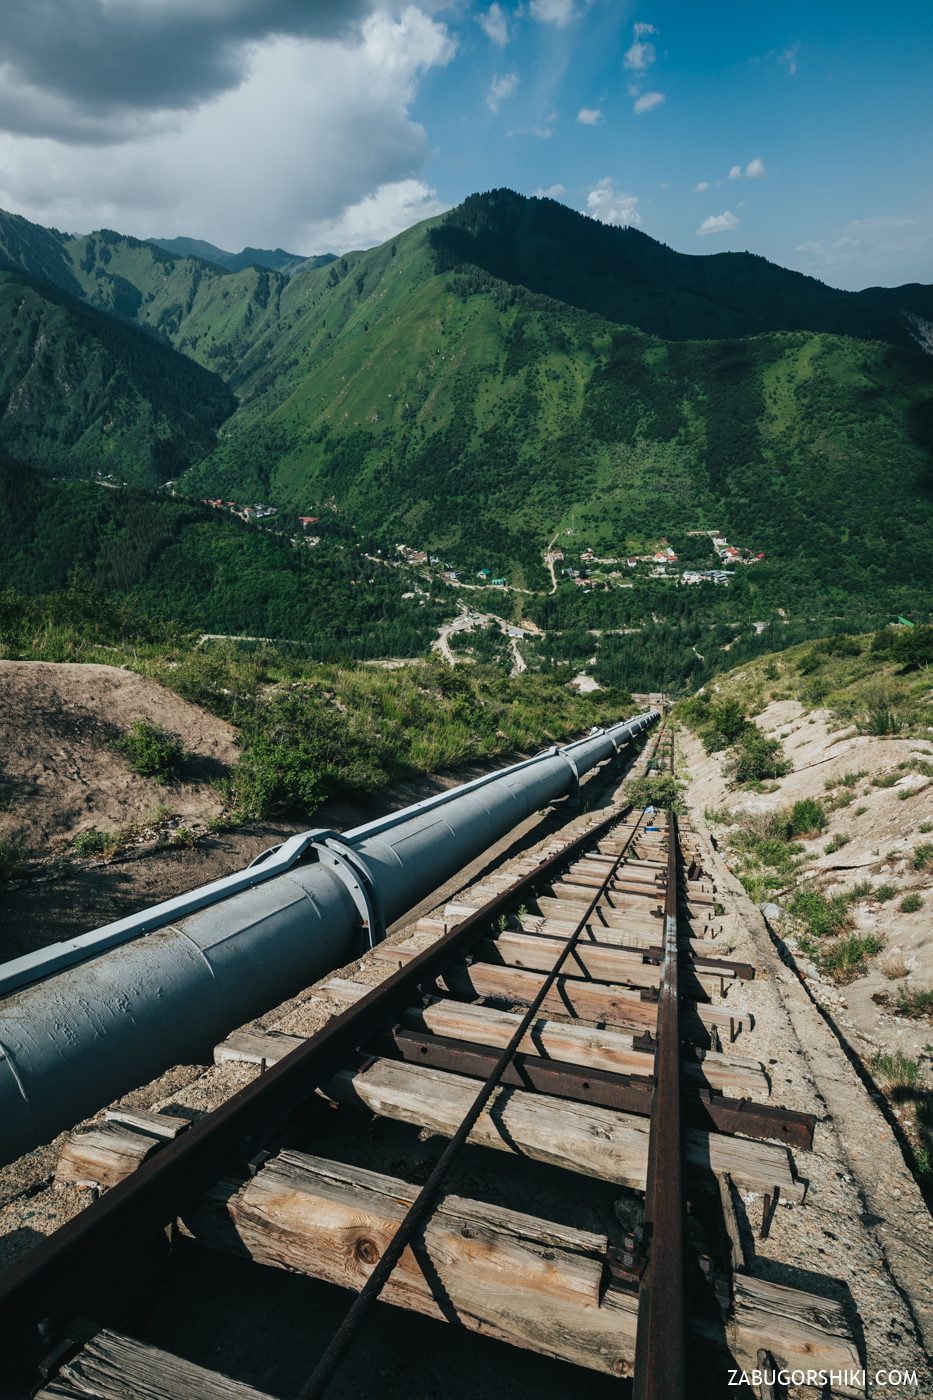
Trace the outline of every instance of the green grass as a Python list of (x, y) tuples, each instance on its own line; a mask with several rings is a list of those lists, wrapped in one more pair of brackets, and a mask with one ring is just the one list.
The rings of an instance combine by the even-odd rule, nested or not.
[(118, 850), (121, 843), (120, 833), (91, 828), (77, 835), (72, 842), (72, 848), (75, 854), (82, 858), (95, 857), (107, 858)]
[(790, 898), (787, 907), (790, 914), (802, 922), (808, 935), (816, 939), (830, 938), (843, 932), (850, 923), (849, 907), (851, 902), (845, 895), (836, 895), (829, 897), (814, 889), (796, 889)]
[(146, 720), (139, 720), (134, 723), (129, 732), (115, 743), (117, 750), (129, 758), (131, 766), (136, 773), (154, 778), (161, 783), (167, 783), (179, 776), (188, 757), (179, 734)]
[(815, 799), (807, 798), (794, 802), (788, 817), (788, 835), (793, 836), (816, 836), (827, 827), (827, 816), (823, 805)]
[(874, 934), (849, 933), (824, 946), (810, 945), (808, 950), (819, 968), (840, 982), (850, 981), (864, 973), (867, 960), (882, 950), (884, 943), (883, 938)]
[(928, 1018), (933, 1017), (933, 987), (911, 987), (904, 985), (898, 989), (895, 1006), (898, 1012), (903, 1015), (914, 1018)]
[(828, 855), (835, 853), (851, 842), (851, 838), (848, 834), (838, 833), (824, 846), (824, 853)]
[(25, 844), (21, 836), (15, 834), (6, 836), (0, 836), (0, 881), (7, 881), (22, 873), (26, 863), (27, 855)]
[(911, 1090), (918, 1088), (922, 1082), (920, 1066), (918, 1061), (898, 1051), (892, 1053), (879, 1051), (872, 1057), (871, 1064), (872, 1073), (888, 1091)]
[(933, 844), (929, 843), (920, 843), (914, 850), (912, 858), (912, 862), (913, 868), (919, 871), (925, 870), (933, 866)]

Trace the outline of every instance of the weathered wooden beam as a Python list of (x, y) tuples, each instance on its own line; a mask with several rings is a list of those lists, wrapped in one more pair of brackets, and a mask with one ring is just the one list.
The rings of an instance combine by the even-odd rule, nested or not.
[(131, 1400), (214, 1400), (273, 1400), (266, 1393), (116, 1332), (104, 1329), (91, 1338), (82, 1348), (37, 1395), (35, 1400)]
[[(381, 1295), (383, 1300), (512, 1344), (604, 1372), (624, 1375), (632, 1356), (636, 1299), (612, 1309), (599, 1306), (607, 1238), (485, 1203), (450, 1195), (442, 1197), (417, 1246), (406, 1250)], [(239, 1241), (256, 1262), (310, 1275), (344, 1288), (360, 1290), (418, 1192), (416, 1187), (392, 1177), (292, 1151), (282, 1151), (231, 1198), (228, 1208)]]
[[(599, 1030), (567, 1021), (540, 1019), (536, 1022), (518, 1048), (525, 1054), (537, 1054), (569, 1063), (621, 1073), (652, 1075), (654, 1054), (634, 1047), (632, 1034), (606, 1029)], [(519, 1014), (475, 1004), (432, 998), (422, 1007), (410, 1007), (401, 1018), (412, 1029), (479, 1044), (506, 1046), (522, 1018)], [(687, 1059), (684, 1072), (693, 1083), (705, 1083), (716, 1091), (750, 1099), (769, 1097), (770, 1085), (763, 1067), (758, 1061), (707, 1052), (701, 1060)], [(365, 985), (344, 979), (330, 979), (323, 991), (346, 1004), (351, 1004), (371, 989)]]
[[(843, 1307), (840, 1302), (745, 1274), (736, 1274), (733, 1281), (733, 1314), (727, 1329), (730, 1345), (740, 1366), (751, 1369), (756, 1365), (758, 1349), (766, 1349), (788, 1369), (811, 1369), (857, 1373), (862, 1366), (857, 1345), (851, 1335)], [(833, 1394), (864, 1397), (865, 1389), (834, 1383)]]
[(115, 1185), (126, 1177), (163, 1144), (164, 1138), (139, 1132), (116, 1123), (104, 1123), (75, 1133), (67, 1139), (59, 1158), (55, 1173), (55, 1183), (107, 1189)]
[(272, 1065), (304, 1041), (305, 1037), (298, 1036), (276, 1031), (236, 1031), (214, 1048), (214, 1063), (240, 1062)]
[[(644, 1190), (648, 1144), (648, 1119), (512, 1088), (498, 1090), (470, 1136), (471, 1142), (498, 1150), (517, 1152), (532, 1159), (637, 1190)], [(322, 1089), (326, 1096), (338, 1102), (368, 1109), (379, 1116), (410, 1123), (447, 1137), (457, 1130), (477, 1093), (480, 1081), (417, 1065), (377, 1058), (361, 1070), (340, 1070)], [(688, 1163), (700, 1169), (729, 1172), (735, 1181), (753, 1190), (772, 1192), (777, 1185), (785, 1199), (801, 1201), (804, 1187), (794, 1179), (790, 1155), (785, 1147), (691, 1129), (685, 1133)]]
[[(561, 976), (556, 979), (541, 1009), (549, 1015), (560, 1014), (641, 1032), (654, 1030), (657, 1017), (656, 1003), (643, 1000), (639, 990)], [(479, 996), (514, 1002), (531, 1002), (540, 989), (545, 974), (474, 961), (471, 965), (456, 964), (438, 980), (442, 988), (456, 995)], [(693, 1016), (705, 1027), (721, 1027), (736, 1031), (753, 1026), (753, 1019), (746, 1010), (699, 1002), (688, 1006), (686, 1016), (688, 1029)], [(379, 944), (369, 956), (395, 967), (402, 967), (416, 955), (416, 950), (401, 945)]]
[[(621, 1377), (631, 1374), (636, 1323), (637, 1296), (602, 1279), (607, 1237), (485, 1203), (450, 1195), (442, 1197), (418, 1245), (405, 1252), (382, 1295), (384, 1301), (538, 1352)], [(185, 1216), (184, 1228), (206, 1247), (232, 1248), (261, 1264), (307, 1275), (359, 1291), (419, 1190), (400, 1179), (286, 1149), (238, 1188), (233, 1183)], [(737, 1310), (726, 1326), (729, 1345), (749, 1366), (761, 1345), (787, 1361), (817, 1369), (859, 1364), (842, 1308), (829, 1300), (743, 1276), (737, 1282)], [(211, 1227), (211, 1216), (223, 1214), (224, 1228)], [(708, 1338), (708, 1326), (699, 1323), (700, 1335)]]

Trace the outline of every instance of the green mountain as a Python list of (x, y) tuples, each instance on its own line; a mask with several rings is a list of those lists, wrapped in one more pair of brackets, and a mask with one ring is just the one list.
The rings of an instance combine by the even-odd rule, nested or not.
[(3, 588), (28, 597), (61, 592), (76, 575), (105, 596), (129, 605), (129, 614), (217, 634), (284, 639), (307, 644), (317, 660), (416, 655), (426, 649), (436, 630), (439, 610), (431, 600), (401, 597), (409, 587), (405, 574), (368, 562), (355, 535), (332, 512), (320, 526), (320, 544), (309, 549), (297, 521), (282, 517), (274, 521), (276, 533), (197, 503), (138, 490), (115, 491), (87, 482), (50, 481), (24, 464), (0, 455), (0, 634), (6, 606), (18, 611), (13, 593), (3, 600)]
[(249, 266), (256, 265), (278, 271), (287, 272), (306, 262), (312, 267), (324, 266), (337, 259), (335, 254), (316, 255), (308, 258), (277, 248), (273, 250), (247, 247), (238, 253), (226, 251), (207, 241), (185, 237), (176, 237), (171, 239), (152, 239), (148, 241), (177, 257), (195, 257), (212, 262), (230, 271), (239, 271)]
[(673, 340), (736, 338), (770, 331), (805, 330), (912, 345), (933, 329), (933, 287), (914, 284), (893, 289), (876, 288), (856, 293), (841, 291), (746, 252), (695, 256), (678, 253), (635, 229), (611, 227), (586, 218), (550, 199), (526, 199), (504, 189), (470, 197), (429, 234), (439, 271), (469, 266), (618, 323), (636, 327), (650, 334)]
[(195, 459), (210, 451), (217, 427), (236, 407), (233, 395), (220, 378), (148, 335), (20, 272), (0, 272), (0, 449), (41, 465), (45, 472), (72, 477), (111, 475), (122, 481), (153, 485), (180, 474)]
[[(667, 535), (687, 559), (693, 531), (719, 529), (733, 542), (766, 553), (765, 561), (737, 576), (728, 601), (703, 606), (752, 617), (790, 606), (797, 614), (920, 606), (930, 582), (933, 523), (933, 359), (920, 348), (931, 340), (933, 289), (921, 285), (845, 293), (747, 254), (682, 256), (634, 230), (610, 228), (550, 202), (494, 190), (367, 252), (283, 272), (255, 266), (238, 271), (106, 231), (78, 238), (0, 216), (0, 257), (122, 321), (134, 323), (224, 379), (239, 403), (183, 482), (192, 495), (268, 501), (302, 514), (331, 502), (384, 547), (401, 540), (534, 588), (548, 586), (540, 554), (558, 528), (605, 553), (641, 552)], [(567, 586), (548, 604), (559, 623), (597, 605)], [(618, 618), (643, 595), (617, 590), (607, 595)]]

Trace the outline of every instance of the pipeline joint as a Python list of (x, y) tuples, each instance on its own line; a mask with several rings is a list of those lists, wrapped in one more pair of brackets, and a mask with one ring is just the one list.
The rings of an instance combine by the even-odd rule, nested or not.
[(356, 849), (336, 832), (330, 829), (317, 829), (308, 833), (308, 850), (317, 856), (317, 862), (331, 869), (345, 885), (359, 913), (362, 932), (361, 953), (371, 949), (387, 935), (381, 899), (371, 871)]

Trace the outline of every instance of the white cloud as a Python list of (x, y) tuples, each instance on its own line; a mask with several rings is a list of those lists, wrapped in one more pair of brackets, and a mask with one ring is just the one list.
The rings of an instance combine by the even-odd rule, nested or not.
[(309, 254), (321, 250), (315, 241), (326, 229), (343, 230), (350, 241), (361, 242), (366, 227), (390, 234), (411, 223), (413, 207), (433, 213), (432, 195), (417, 177), (430, 153), (426, 131), (410, 117), (410, 107), (424, 72), (450, 62), (456, 47), (445, 26), (411, 5), (394, 16), (384, 13), (370, 15), (349, 37), (265, 40), (253, 46), (250, 70), (239, 85), (205, 102), (180, 122), (142, 139), (134, 128), (109, 148), (104, 161), (97, 146), (26, 135), (0, 135), (0, 206), (54, 226), (80, 232), (103, 225), (144, 236), (186, 235), (205, 238), (225, 247), (282, 246)]
[(545, 188), (539, 187), (533, 191), (533, 198), (544, 198), (557, 199), (566, 193), (565, 187), (561, 183), (557, 183)]
[(531, 0), (530, 7), (530, 12), (533, 18), (543, 23), (548, 23), (560, 28), (566, 27), (575, 16), (575, 9), (574, 0)]
[(633, 112), (636, 114), (642, 114), (649, 111), (662, 104), (665, 100), (665, 95), (657, 91), (650, 91), (637, 98), (633, 106)]
[(777, 57), (777, 62), (787, 69), (788, 75), (792, 76), (797, 73), (797, 59), (800, 47), (799, 43), (782, 51)]
[(581, 108), (577, 116), (577, 122), (582, 125), (593, 126), (599, 124), (603, 119), (603, 115), (600, 109)]
[(636, 39), (625, 53), (623, 61), (626, 68), (638, 72), (645, 72), (656, 60), (656, 51), (653, 44)]
[(424, 219), (443, 213), (450, 206), (438, 201), (435, 190), (419, 179), (409, 179), (381, 186), (360, 200), (344, 209), (338, 218), (310, 224), (308, 232), (309, 245), (318, 251), (333, 251), (340, 252), (377, 245)]
[(700, 181), (694, 186), (695, 192), (701, 193), (707, 191), (710, 187), (709, 182), (705, 181)]
[(615, 190), (613, 180), (609, 177), (603, 177), (589, 193), (587, 197), (587, 211), (594, 219), (607, 224), (623, 227), (642, 227), (642, 218), (637, 209), (639, 196)]
[(766, 173), (765, 165), (761, 157), (756, 157), (747, 164), (745, 168), (745, 175), (749, 178), (758, 178), (763, 177)]
[(728, 210), (719, 215), (711, 215), (705, 220), (696, 231), (699, 236), (728, 232), (738, 226), (739, 218)]
[(649, 23), (639, 22), (635, 22), (633, 28), (636, 39), (648, 34), (657, 34), (658, 30), (655, 26)]
[(507, 17), (501, 6), (497, 3), (493, 3), (488, 10), (478, 17), (480, 24), (488, 38), (494, 43), (501, 47), (506, 46), (509, 40), (509, 34)]
[(519, 82), (519, 75), (515, 69), (508, 73), (496, 76), (492, 81), (486, 99), (488, 105), (493, 112), (498, 112), (502, 102), (512, 97), (517, 89)]
[(741, 178), (743, 173), (741, 165), (736, 164), (731, 167), (728, 173), (728, 178), (731, 180), (735, 180)]

